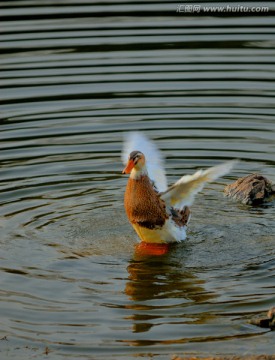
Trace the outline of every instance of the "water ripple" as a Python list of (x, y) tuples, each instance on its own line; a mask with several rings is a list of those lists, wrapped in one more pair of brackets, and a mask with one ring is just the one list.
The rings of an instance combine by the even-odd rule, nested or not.
[[(166, 358), (174, 354), (215, 354), (272, 353), (274, 340), (267, 330), (253, 327), (248, 320), (274, 306), (274, 202), (254, 208), (227, 201), (222, 193), (225, 184), (252, 172), (261, 172), (271, 179), (275, 179), (275, 148), (274, 101), (275, 87), (274, 4), (268, 1), (269, 14), (184, 14), (176, 14), (177, 4), (151, 1), (92, 3), (88, 0), (52, 2), (24, 1), (3, 2), (0, 18), (2, 27), (0, 64), (1, 80), (0, 101), (1, 121), (0, 185), (1, 271), (2, 284), (0, 293), (2, 326), (3, 350), (16, 360), (53, 353), (56, 359), (73, 358), (132, 359), (149, 355)], [(125, 219), (122, 198), (127, 178), (121, 176), (122, 166), (120, 156), (124, 132), (138, 129), (143, 131), (157, 143), (166, 157), (168, 182), (173, 183), (179, 176), (234, 158), (243, 160), (230, 174), (205, 188), (192, 208), (193, 213), (187, 240), (159, 258), (143, 257), (135, 251), (136, 236)]]

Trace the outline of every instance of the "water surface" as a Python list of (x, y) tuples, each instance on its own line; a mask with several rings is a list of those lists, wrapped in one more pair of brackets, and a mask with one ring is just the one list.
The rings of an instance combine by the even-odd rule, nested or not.
[[(274, 354), (274, 334), (266, 329), (257, 328), (248, 323), (251, 318), (266, 312), (275, 302), (274, 201), (258, 207), (245, 206), (223, 198), (223, 186), (242, 176), (258, 171), (275, 182), (275, 133), (274, 110), (275, 79), (274, 7), (272, 1), (265, 4), (271, 7), (268, 14), (240, 14), (214, 15), (176, 13), (177, 3), (150, 2), (104, 3), (66, 1), (2, 1), (1, 20), (2, 34), (0, 43), (1, 89), (0, 216), (1, 238), (1, 357), (16, 359), (33, 357), (58, 359), (128, 359), (145, 358), (168, 359), (174, 354)], [(127, 221), (123, 207), (123, 195), (127, 177), (121, 175), (122, 166), (120, 156), (124, 131), (140, 130), (153, 139), (165, 155), (168, 180), (171, 184), (180, 176), (236, 157), (243, 161), (228, 175), (209, 185), (199, 194), (193, 207), (187, 241), (171, 248), (170, 253), (157, 257), (143, 256), (135, 251), (137, 237)]]

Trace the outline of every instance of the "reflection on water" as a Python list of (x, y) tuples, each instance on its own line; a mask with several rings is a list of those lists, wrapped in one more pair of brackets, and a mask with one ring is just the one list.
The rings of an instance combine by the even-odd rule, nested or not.
[[(231, 324), (236, 314), (228, 312), (226, 316), (214, 311), (208, 311), (211, 306), (215, 308), (220, 301), (219, 291), (206, 290), (206, 279), (200, 278), (197, 270), (186, 267), (185, 256), (179, 259), (179, 249), (172, 250), (163, 257), (147, 256), (142, 258), (139, 254), (135, 254), (127, 269), (129, 276), (125, 288), (125, 292), (131, 301), (126, 307), (132, 313), (125, 318), (131, 323), (131, 330), (133, 334), (150, 332), (149, 337), (143, 336), (136, 338), (129, 336), (121, 342), (140, 347), (149, 345), (160, 346), (170, 345), (174, 347), (178, 344), (201, 343), (202, 350), (204, 341), (209, 342), (222, 342), (236, 338), (246, 338), (248, 342), (263, 332), (256, 329), (251, 329), (247, 332), (245, 322), (242, 329)], [(166, 333), (165, 339), (157, 337), (160, 333)], [(205, 328), (205, 333), (202, 338), (203, 330)], [(227, 317), (232, 318), (229, 322)]]
[(173, 307), (175, 304), (172, 305), (171, 299), (175, 299), (183, 303), (191, 301), (192, 302), (196, 302), (205, 301), (214, 295), (207, 293), (206, 294), (203, 288), (204, 281), (199, 279), (190, 272), (186, 271), (183, 263), (169, 263), (170, 253), (165, 256), (156, 258), (155, 256), (149, 257), (144, 260), (133, 260), (127, 268), (129, 275), (129, 281), (126, 285), (125, 292), (133, 301), (138, 301), (162, 299), (169, 299), (168, 303)]
[[(127, 318), (133, 323), (132, 328), (132, 332), (137, 333), (149, 331), (153, 326), (165, 326), (167, 322), (167, 314), (170, 314), (171, 322), (181, 324), (202, 323), (205, 316), (184, 315), (184, 309), (191, 303), (196, 304), (207, 301), (215, 296), (213, 293), (206, 292), (203, 286), (204, 281), (197, 278), (191, 271), (187, 271), (182, 263), (171, 263), (171, 252), (161, 257), (150, 256), (142, 258), (140, 255), (134, 257), (127, 268), (129, 275), (125, 288), (125, 292), (131, 301), (127, 308), (133, 310), (133, 314)], [(163, 313), (166, 314), (164, 318)], [(142, 345), (137, 343), (135, 345)]]
[[(275, 147), (274, 96), (275, 90), (274, 3), (265, 3), (271, 10), (266, 14), (176, 14), (177, 4), (152, 2), (102, 3), (66, 1), (43, 2), (23, 0), (19, 2), (1, 1), (0, 70), (1, 74), (0, 127), (1, 148), (0, 157), (0, 202), (1, 340), (0, 357), (18, 359), (49, 356), (59, 360), (66, 358), (99, 359), (170, 358), (172, 354), (257, 354), (274, 352), (274, 337), (271, 332), (250, 325), (247, 320), (275, 305), (274, 283), (274, 201), (259, 207), (249, 207), (229, 201), (222, 194), (224, 185), (237, 178), (253, 172), (260, 172), (275, 182)], [(186, 242), (168, 249), (159, 249), (155, 255), (137, 247), (137, 236), (127, 221), (123, 207), (123, 194), (127, 179), (121, 176), (122, 167), (120, 156), (124, 131), (142, 130), (157, 143), (166, 157), (168, 182), (172, 183), (180, 176), (234, 158), (244, 160), (228, 176), (208, 185), (198, 197), (192, 209), (192, 217)]]

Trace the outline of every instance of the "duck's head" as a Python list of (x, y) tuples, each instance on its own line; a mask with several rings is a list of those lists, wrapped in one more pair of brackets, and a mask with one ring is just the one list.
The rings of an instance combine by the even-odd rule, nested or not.
[(122, 172), (123, 174), (127, 174), (131, 173), (133, 169), (137, 172), (142, 172), (142, 171), (145, 167), (145, 157), (143, 153), (135, 150), (130, 153), (127, 164), (123, 171)]

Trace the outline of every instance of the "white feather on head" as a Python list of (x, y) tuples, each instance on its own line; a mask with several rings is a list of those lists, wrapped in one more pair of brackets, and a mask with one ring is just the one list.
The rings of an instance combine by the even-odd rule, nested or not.
[(145, 135), (139, 132), (131, 132), (124, 135), (124, 143), (122, 155), (122, 160), (124, 164), (126, 164), (130, 153), (135, 150), (142, 152), (144, 154), (146, 162), (146, 166), (148, 173), (149, 178), (153, 181), (158, 191), (162, 192), (167, 189), (167, 182), (165, 172), (163, 165), (163, 157), (161, 153), (153, 142), (148, 139)]

